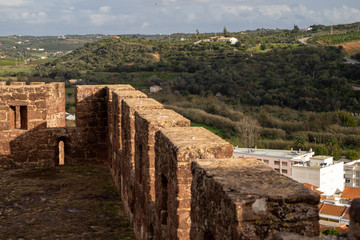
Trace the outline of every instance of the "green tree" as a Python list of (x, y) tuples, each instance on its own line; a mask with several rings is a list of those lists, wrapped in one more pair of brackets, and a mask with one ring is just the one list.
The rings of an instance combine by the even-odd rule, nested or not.
[(292, 31), (292, 32), (296, 33), (299, 32), (299, 28), (295, 23)]
[(223, 33), (224, 37), (228, 37), (229, 35), (226, 27), (224, 25)]
[(314, 147), (313, 150), (315, 153), (315, 155), (328, 155), (329, 153), (328, 149), (324, 146), (322, 145), (318, 145)]
[(325, 236), (330, 236), (334, 235), (339, 236), (341, 235), (341, 232), (339, 230), (333, 229), (327, 229), (322, 232)]
[(338, 112), (338, 113), (341, 125), (343, 126), (350, 127), (355, 127), (357, 126), (357, 122), (355, 118), (348, 112), (342, 111)]
[(308, 143), (304, 137), (298, 136), (295, 139), (295, 146), (300, 149), (300, 148), (302, 149), (306, 149), (308, 147)]
[(346, 158), (351, 160), (355, 160), (360, 159), (360, 153), (358, 151), (354, 150), (349, 150), (346, 155)]
[(331, 138), (327, 140), (326, 145), (327, 148), (330, 154), (333, 155), (336, 151), (337, 153), (338, 147), (338, 143), (336, 139), (332, 137)]
[(200, 34), (198, 29), (196, 29), (196, 36), (198, 40), (200, 38)]

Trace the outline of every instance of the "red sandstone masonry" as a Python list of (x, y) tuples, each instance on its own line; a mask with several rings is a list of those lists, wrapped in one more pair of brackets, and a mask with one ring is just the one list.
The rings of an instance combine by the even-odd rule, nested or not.
[(109, 166), (111, 170), (114, 179), (115, 185), (120, 193), (121, 191), (121, 174), (122, 150), (123, 146), (121, 138), (121, 120), (122, 112), (121, 103), (123, 99), (140, 98), (144, 98), (148, 97), (140, 91), (127, 90), (121, 91), (117, 90), (112, 93), (113, 116), (112, 117), (113, 131), (111, 140), (109, 139), (112, 143), (110, 147), (111, 149), (111, 153), (109, 162)]
[[(63, 140), (65, 151), (65, 164), (81, 164), (90, 162), (107, 163), (110, 148), (112, 158), (110, 164), (116, 185), (119, 187), (119, 173), (122, 177), (122, 185), (123, 201), (129, 212), (135, 213), (135, 228), (136, 236), (141, 239), (218, 239), (257, 239), (270, 238), (278, 231), (298, 232), (313, 236), (318, 230), (316, 205), (318, 197), (301, 185), (274, 172), (264, 165), (254, 160), (224, 159), (213, 159), (231, 157), (233, 149), (231, 145), (203, 128), (173, 127), (178, 125), (188, 126), (189, 122), (173, 112), (162, 109), (162, 105), (151, 99), (145, 99), (146, 95), (127, 86), (77, 86), (77, 128), (47, 128), (51, 126), (61, 126), (64, 101), (63, 84), (6, 85), (0, 81), (0, 165), (16, 167), (50, 167), (57, 166), (59, 162), (59, 142)], [(28, 116), (26, 129), (14, 129), (22, 125), (21, 120), (23, 116)], [(21, 106), (26, 106), (28, 111), (21, 111)], [(154, 210), (154, 187), (155, 189), (155, 215)], [(155, 163), (154, 162), (154, 140), (155, 142)], [(153, 178), (155, 164), (155, 184)]]
[(111, 85), (106, 87), (106, 90), (108, 98), (108, 108), (107, 106), (108, 112), (108, 119), (107, 117), (108, 123), (107, 122), (108, 130), (108, 148), (109, 166), (111, 170), (111, 167), (113, 155), (113, 150), (112, 146), (114, 146), (113, 142), (114, 134), (114, 122), (116, 119), (114, 112), (113, 96), (113, 92), (116, 91), (135, 91), (135, 89), (130, 85)]
[(108, 98), (106, 94), (106, 86), (102, 85), (76, 85), (76, 125), (87, 145), (89, 152), (83, 153), (88, 162), (100, 163), (105, 164), (107, 159), (108, 150), (107, 143), (107, 106)]
[(148, 109), (163, 109), (163, 105), (153, 99), (145, 98), (135, 98), (131, 99), (122, 99), (122, 109), (121, 126), (122, 130), (121, 135), (123, 145), (122, 154), (122, 158), (120, 159), (121, 177), (122, 197), (125, 202), (125, 208), (129, 212), (131, 220), (134, 212), (134, 175), (135, 165), (134, 161), (135, 153), (135, 144), (134, 146), (135, 138), (135, 111), (143, 110)]
[(172, 127), (190, 127), (190, 121), (171, 110), (163, 109), (158, 110), (138, 110), (135, 114), (135, 195), (134, 220), (134, 229), (137, 239), (151, 239), (154, 237), (155, 219), (155, 140), (155, 133), (160, 129)]
[[(51, 83), (46, 85), (47, 89), (46, 90), (46, 111), (47, 126), (48, 128), (55, 127), (64, 127), (66, 126), (65, 119), (65, 85), (62, 83)], [(37, 84), (31, 84), (34, 85), (45, 85), (43, 84), (35, 83)], [(38, 105), (40, 104), (39, 102)]]
[(197, 239), (201, 240), (212, 239), (273, 239), (277, 232), (294, 232), (308, 236), (315, 236), (319, 235), (318, 211), (319, 195), (307, 189), (302, 185), (276, 172), (265, 164), (255, 159), (199, 159), (193, 162), (192, 167), (193, 178), (191, 192), (192, 199), (191, 206), (191, 239)]
[(156, 154), (155, 167), (155, 175), (156, 197), (155, 203), (156, 209), (156, 218), (155, 239), (190, 239), (190, 232), (191, 222), (190, 215), (192, 174), (191, 173), (191, 162), (199, 158), (221, 158), (232, 157), (233, 153), (233, 146), (204, 128), (193, 127), (189, 128), (173, 128), (163, 129), (156, 133), (156, 141), (155, 150)]
[[(38, 85), (26, 85), (22, 83), (17, 83), (10, 85), (0, 85), (0, 130), (10, 130), (15, 129), (30, 130), (42, 126), (43, 128), (50, 127), (60, 127), (65, 126), (65, 104), (64, 83), (57, 83)], [(58, 96), (56, 98), (52, 97), (52, 95)], [(49, 106), (55, 106), (52, 108)]]

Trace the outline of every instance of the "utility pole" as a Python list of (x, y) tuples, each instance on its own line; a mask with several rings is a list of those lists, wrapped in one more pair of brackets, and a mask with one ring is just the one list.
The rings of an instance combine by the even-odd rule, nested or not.
[(329, 34), (333, 35), (333, 22), (331, 22), (331, 33)]

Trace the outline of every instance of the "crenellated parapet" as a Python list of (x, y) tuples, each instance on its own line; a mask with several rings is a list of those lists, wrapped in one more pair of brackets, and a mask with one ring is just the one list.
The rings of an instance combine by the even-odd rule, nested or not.
[[(131, 219), (137, 239), (272, 239), (279, 232), (290, 232), (311, 237), (319, 234), (317, 205), (319, 201), (319, 196), (298, 183), (276, 172), (256, 159), (234, 159), (232, 145), (204, 128), (190, 127), (190, 121), (172, 110), (164, 109), (163, 105), (128, 85), (80, 85), (76, 87), (76, 127), (72, 128), (65, 127), (65, 116), (64, 87), (63, 83), (44, 84), (40, 83), (9, 85), (0, 84), (0, 164), (15, 167), (36, 167), (41, 166), (54, 167), (59, 165), (59, 159), (64, 155), (64, 164), (74, 164), (95, 163), (109, 166), (116, 186), (121, 196), (127, 212)], [(26, 128), (22, 128), (22, 114), (27, 116)], [(26, 114), (22, 113), (21, 106), (27, 106)]]

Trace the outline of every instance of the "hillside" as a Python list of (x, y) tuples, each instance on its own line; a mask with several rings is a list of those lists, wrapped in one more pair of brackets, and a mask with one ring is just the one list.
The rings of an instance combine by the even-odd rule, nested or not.
[[(119, 73), (116, 78), (131, 81), (141, 81), (143, 85), (159, 84), (169, 91), (176, 91), (182, 94), (220, 94), (234, 101), (257, 106), (266, 104), (312, 111), (331, 111), (339, 109), (360, 112), (359, 102), (360, 95), (353, 91), (349, 83), (360, 83), (360, 72), (358, 67), (344, 64), (344, 55), (340, 49), (335, 47), (311, 46), (301, 46), (297, 43), (284, 41), (292, 36), (277, 32), (273, 35), (264, 36), (264, 39), (275, 39), (271, 42), (266, 43), (246, 42), (250, 38), (245, 34), (236, 45), (211, 41), (196, 44), (192, 41), (160, 41), (135, 38), (111, 38), (87, 44), (71, 53), (54, 61), (41, 65), (36, 68), (35, 74), (40, 77), (61, 78), (69, 79), (79, 77), (90, 83), (104, 83), (106, 79), (102, 73), (99, 78), (94, 77), (95, 72)], [(275, 42), (283, 39), (283, 45), (276, 46)], [(171, 77), (163, 78), (164, 73), (171, 73)]]
[[(178, 34), (147, 37), (133, 36), (117, 36), (88, 43), (67, 55), (38, 65), (32, 75), (15, 75), (19, 77), (28, 77), (28, 81), (64, 81), (70, 87), (68, 80), (72, 78), (82, 78), (81, 84), (106, 84), (127, 83), (141, 89), (165, 105), (192, 120), (195, 125), (205, 127), (226, 139), (235, 145), (252, 146), (281, 149), (298, 148), (306, 149), (313, 148), (317, 154), (330, 154), (338, 158), (344, 155), (360, 152), (359, 129), (360, 122), (358, 117), (353, 114), (360, 114), (360, 91), (355, 91), (360, 82), (360, 68), (355, 64), (345, 64), (343, 48), (315, 42), (311, 42), (311, 38), (329, 35), (330, 27), (317, 25), (311, 31), (297, 30), (277, 30), (261, 29), (236, 33), (227, 33), (228, 36), (234, 36), (240, 41), (234, 45), (209, 38), (219, 34)], [(67, 110), (73, 113), (74, 95), (73, 88), (67, 88)], [(162, 85), (163, 91), (156, 94), (148, 93), (149, 85)], [(344, 25), (343, 28), (332, 27), (336, 33), (353, 30), (356, 25)], [(297, 40), (310, 37), (310, 41), (306, 44)]]

